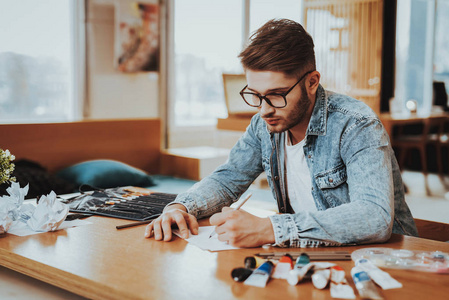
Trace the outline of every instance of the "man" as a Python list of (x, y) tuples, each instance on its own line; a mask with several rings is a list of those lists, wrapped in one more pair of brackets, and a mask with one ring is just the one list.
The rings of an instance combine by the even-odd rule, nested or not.
[[(147, 226), (145, 236), (168, 242), (172, 237), (171, 225), (176, 224), (184, 237), (188, 237), (189, 230), (196, 235), (198, 231), (197, 219), (212, 215), (209, 222), (215, 226), (218, 239), (239, 247), (254, 247), (266, 244), (272, 244), (283, 247), (301, 247), (326, 246), (359, 243), (376, 243), (388, 240), (392, 232), (401, 234), (418, 235), (414, 221), (404, 199), (403, 185), (398, 165), (390, 145), (389, 138), (377, 116), (363, 103), (350, 97), (327, 91), (319, 84), (320, 74), (315, 68), (315, 60), (313, 40), (299, 23), (288, 20), (271, 20), (253, 34), (249, 44), (239, 56), (245, 70), (248, 84), (241, 92), (243, 100), (248, 104), (259, 108), (259, 113), (254, 116), (246, 131), (231, 151), (228, 161), (186, 192), (178, 195), (174, 203), (166, 207), (162, 215)], [(278, 205), (280, 214), (260, 219), (242, 210), (234, 210), (226, 207), (240, 197), (258, 175), (265, 170), (268, 181)]]

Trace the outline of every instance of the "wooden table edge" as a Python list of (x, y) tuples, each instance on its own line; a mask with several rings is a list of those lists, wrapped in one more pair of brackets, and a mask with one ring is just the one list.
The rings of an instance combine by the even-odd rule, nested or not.
[(124, 299), (141, 299), (139, 298), (130, 298), (130, 295), (122, 292), (121, 291), (110, 286), (104, 285), (92, 280), (84, 278), (66, 271), (47, 265), (42, 269), (42, 263), (33, 260), (8, 251), (0, 247), (0, 265), (7, 268), (25, 275), (38, 280), (66, 290), (78, 295), (91, 299), (115, 299), (119, 300)]

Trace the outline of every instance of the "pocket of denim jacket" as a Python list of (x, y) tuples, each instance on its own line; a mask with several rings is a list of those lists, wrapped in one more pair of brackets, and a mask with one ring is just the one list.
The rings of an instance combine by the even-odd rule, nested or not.
[(343, 164), (336, 167), (317, 174), (315, 176), (316, 181), (317, 185), (320, 189), (327, 189), (334, 188), (346, 182), (347, 178), (347, 174), (345, 164), (344, 166)]

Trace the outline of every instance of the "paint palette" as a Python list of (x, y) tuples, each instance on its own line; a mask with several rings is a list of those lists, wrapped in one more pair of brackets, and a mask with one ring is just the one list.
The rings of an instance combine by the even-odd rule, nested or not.
[(441, 273), (449, 274), (449, 254), (439, 251), (430, 252), (420, 251), (414, 251), (402, 249), (382, 248), (365, 248), (354, 251), (351, 255), (353, 261), (363, 258), (369, 259), (374, 264), (379, 267), (385, 268), (402, 269), (407, 269), (426, 272)]

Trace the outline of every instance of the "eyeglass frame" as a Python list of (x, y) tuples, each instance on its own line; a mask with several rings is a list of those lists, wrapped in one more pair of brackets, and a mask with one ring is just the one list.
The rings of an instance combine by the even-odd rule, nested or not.
[[(309, 74), (315, 71), (316, 70), (313, 70), (306, 72), (289, 90), (284, 93), (269, 93), (265, 95), (260, 95), (259, 93), (249, 92), (244, 92), (244, 90), (248, 87), (248, 83), (239, 93), (240, 95), (246, 104), (252, 107), (260, 107), (262, 104), (262, 100), (264, 100), (271, 106), (275, 108), (283, 108), (287, 106), (287, 101), (286, 96)], [(268, 95), (282, 96), (284, 100), (284, 105), (282, 106), (274, 106), (271, 102), (267, 97)], [(253, 95), (258, 97), (260, 101), (259, 105), (254, 105), (250, 104), (247, 100), (245, 100), (244, 94), (246, 94)]]

